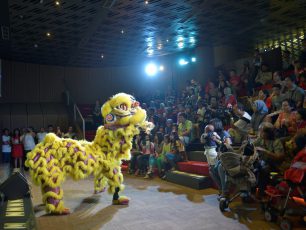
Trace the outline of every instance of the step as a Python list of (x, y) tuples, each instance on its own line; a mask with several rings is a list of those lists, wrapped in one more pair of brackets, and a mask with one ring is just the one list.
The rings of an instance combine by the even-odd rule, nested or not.
[(209, 166), (207, 162), (191, 161), (188, 161), (184, 162), (179, 162), (177, 163), (179, 171), (185, 172), (188, 173), (196, 174), (204, 176), (209, 176)]
[(178, 171), (168, 171), (166, 174), (166, 179), (167, 181), (181, 185), (195, 189), (203, 189), (211, 187), (212, 183), (210, 177), (206, 176), (198, 175), (184, 172)]
[(187, 157), (189, 161), (193, 161), (206, 162), (207, 160), (205, 155), (204, 154), (204, 149), (200, 151), (188, 151), (187, 153)]

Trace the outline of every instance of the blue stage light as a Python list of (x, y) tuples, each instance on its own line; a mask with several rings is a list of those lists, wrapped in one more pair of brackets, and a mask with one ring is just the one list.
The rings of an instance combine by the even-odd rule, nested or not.
[(196, 57), (192, 57), (191, 60), (191, 62), (196, 62)]
[(184, 66), (182, 65), (186, 65), (190, 62), (187, 61), (183, 58), (179, 60), (179, 65)]

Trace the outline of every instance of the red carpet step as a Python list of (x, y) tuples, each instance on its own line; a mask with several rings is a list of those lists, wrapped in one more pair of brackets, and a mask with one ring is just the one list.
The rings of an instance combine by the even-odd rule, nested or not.
[(207, 162), (191, 161), (188, 161), (184, 162), (177, 162), (179, 171), (195, 174), (206, 176), (209, 176), (209, 166)]

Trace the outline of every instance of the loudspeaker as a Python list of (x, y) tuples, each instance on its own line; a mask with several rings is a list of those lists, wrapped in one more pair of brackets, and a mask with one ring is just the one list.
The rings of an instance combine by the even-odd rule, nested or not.
[(19, 172), (14, 172), (9, 178), (0, 185), (0, 193), (3, 193), (5, 197), (5, 199), (10, 200), (22, 199), (22, 198), (31, 196), (30, 195), (30, 191), (29, 186), (25, 177)]

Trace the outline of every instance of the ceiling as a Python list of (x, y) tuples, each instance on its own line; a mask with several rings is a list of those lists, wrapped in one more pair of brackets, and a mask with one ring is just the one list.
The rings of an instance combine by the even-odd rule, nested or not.
[(296, 29), (305, 28), (306, 20), (306, 0), (300, 0), (204, 0), (148, 0), (148, 4), (142, 0), (62, 0), (57, 7), (54, 0), (0, 0), (7, 2), (8, 6), (9, 27), (10, 31), (8, 40), (1, 39), (0, 53), (1, 57), (19, 61), (47, 64), (94, 67), (126, 65), (132, 64), (146, 57), (155, 57), (193, 49), (200, 46), (211, 45), (231, 45), (243, 50), (250, 51), (256, 43), (282, 35)]

